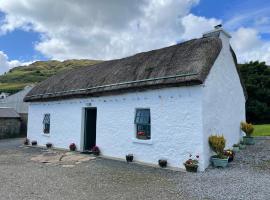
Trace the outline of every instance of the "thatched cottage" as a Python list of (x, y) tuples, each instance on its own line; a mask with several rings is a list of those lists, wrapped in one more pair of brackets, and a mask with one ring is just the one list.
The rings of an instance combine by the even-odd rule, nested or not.
[(140, 53), (130, 57), (103, 62), (95, 65), (65, 72), (54, 76), (40, 83), (27, 94), (25, 101), (30, 102), (29, 111), (28, 138), (32, 140), (37, 140), (39, 145), (44, 145), (49, 141), (56, 147), (68, 149), (70, 143), (76, 143), (78, 150), (82, 151), (90, 149), (95, 145), (99, 146), (102, 156), (124, 159), (126, 154), (132, 153), (135, 160), (146, 163), (157, 164), (159, 159), (166, 159), (170, 167), (184, 168), (183, 163), (191, 153), (200, 155), (200, 170), (204, 170), (209, 164), (209, 158), (211, 154), (208, 144), (208, 135), (217, 133), (223, 134), (227, 140), (227, 148), (239, 141), (241, 133), (239, 126), (240, 122), (245, 120), (245, 96), (236, 65), (236, 57), (230, 45), (230, 35), (218, 26), (216, 29), (204, 34), (202, 38), (192, 40), (161, 49)]

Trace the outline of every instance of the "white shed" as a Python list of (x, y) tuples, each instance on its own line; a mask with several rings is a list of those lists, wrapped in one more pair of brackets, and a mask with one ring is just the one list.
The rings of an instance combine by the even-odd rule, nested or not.
[(94, 65), (61, 73), (42, 82), (32, 89), (29, 94), (25, 97), (25, 101), (30, 102), (29, 109), (28, 133), (27, 137), (31, 140), (37, 140), (39, 145), (44, 145), (48, 142), (52, 142), (55, 147), (68, 149), (70, 143), (75, 143), (79, 151), (83, 151), (89, 149), (95, 145), (99, 147), (103, 156), (125, 159), (126, 154), (132, 153), (135, 160), (156, 165), (161, 158), (167, 159), (169, 167), (184, 168), (183, 163), (190, 154), (200, 154), (200, 170), (204, 170), (209, 164), (209, 158), (211, 154), (208, 143), (208, 136), (212, 134), (223, 134), (227, 141), (227, 148), (240, 141), (241, 132), (239, 125), (241, 121), (245, 121), (245, 93), (237, 69), (236, 57), (229, 43), (230, 35), (220, 27), (205, 34), (202, 38), (190, 40), (176, 45), (156, 50), (141, 53), (126, 58), (104, 62)]

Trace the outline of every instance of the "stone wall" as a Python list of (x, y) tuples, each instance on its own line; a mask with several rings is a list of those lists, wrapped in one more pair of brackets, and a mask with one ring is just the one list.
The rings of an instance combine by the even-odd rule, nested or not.
[(19, 137), (20, 135), (20, 130), (21, 122), (19, 118), (1, 118), (0, 121), (0, 139), (6, 138), (10, 138)]

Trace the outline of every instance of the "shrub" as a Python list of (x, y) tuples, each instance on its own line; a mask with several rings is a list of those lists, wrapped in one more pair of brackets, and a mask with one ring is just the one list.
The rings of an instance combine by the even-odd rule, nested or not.
[(254, 128), (252, 124), (250, 123), (245, 122), (241, 122), (241, 130), (245, 132), (246, 134), (246, 136), (251, 136), (254, 130)]
[(218, 158), (224, 158), (224, 150), (226, 142), (226, 141), (223, 135), (222, 136), (216, 135), (211, 135), (209, 138), (209, 144), (211, 149), (216, 153)]

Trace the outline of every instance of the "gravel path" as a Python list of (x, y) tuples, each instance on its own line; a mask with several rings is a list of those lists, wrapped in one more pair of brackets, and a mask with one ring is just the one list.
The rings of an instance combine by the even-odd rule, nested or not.
[(0, 199), (10, 200), (35, 199), (53, 199), (64, 200), (74, 199), (78, 200), (105, 199), (191, 199), (258, 199), (270, 199), (270, 140), (258, 140), (255, 146), (249, 146), (237, 154), (235, 161), (230, 164), (228, 168), (224, 169), (215, 169), (211, 167), (204, 172), (195, 174), (191, 173), (178, 172), (142, 166), (135, 164), (127, 164), (123, 162), (104, 159), (96, 159), (81, 163), (71, 168), (67, 168), (30, 161), (31, 157), (42, 154), (42, 150), (35, 148), (27, 148), (19, 147), (22, 141), (17, 139), (0, 141)]

